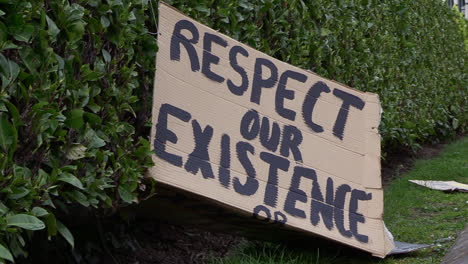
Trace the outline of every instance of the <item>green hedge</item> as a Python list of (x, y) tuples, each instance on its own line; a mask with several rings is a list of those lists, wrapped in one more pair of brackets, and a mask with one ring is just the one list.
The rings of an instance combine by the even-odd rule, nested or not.
[[(144, 171), (152, 164), (149, 154), (149, 123), (156, 48), (155, 37), (157, 18), (156, 2), (147, 0), (42, 0), (0, 0), (0, 185), (0, 258), (10, 260), (14, 257), (26, 256), (25, 247), (32, 231), (44, 229), (50, 237), (60, 234), (73, 245), (73, 235), (54, 215), (72, 204), (111, 210), (138, 201), (138, 194), (153, 187), (143, 184)], [(269, 0), (252, 1), (242, 0), (176, 0), (168, 2), (194, 18), (274, 57), (359, 89), (379, 93), (384, 111), (381, 129), (385, 151), (400, 145), (416, 148), (419, 143), (453, 136), (457, 131), (466, 131), (468, 116), (466, 112), (468, 81), (466, 38), (466, 22), (440, 0), (293, 0), (289, 1)]]
[(53, 215), (56, 210), (65, 210), (69, 204), (78, 204), (87, 207), (115, 209), (122, 205), (136, 201), (145, 171), (152, 164), (149, 154), (148, 127), (154, 72), (154, 57), (157, 49), (154, 37), (148, 31), (155, 28), (148, 1), (74, 1), (60, 0), (48, 1), (2, 0), (0, 6), (0, 64), (1, 70), (0, 115), (0, 202), (0, 257), (11, 260), (7, 247), (14, 256), (26, 255), (24, 247), (31, 230), (46, 229), (50, 237), (61, 234), (73, 245), (73, 238), (69, 230)]

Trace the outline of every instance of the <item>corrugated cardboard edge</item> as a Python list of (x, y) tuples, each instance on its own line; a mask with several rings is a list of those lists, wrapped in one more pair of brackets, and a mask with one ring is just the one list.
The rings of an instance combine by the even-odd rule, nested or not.
[[(379, 132), (379, 128), (383, 111), (380, 102), (379, 95), (371, 93), (366, 93), (368, 100), (378, 104), (379, 116), (378, 120), (374, 120), (366, 119), (367, 127), (371, 128), (368, 133), (366, 144), (366, 174), (363, 179), (363, 183), (365, 183), (366, 189), (379, 189), (383, 192), (381, 174), (381, 137)], [(395, 244), (393, 236), (387, 228), (383, 220), (384, 208), (384, 201), (382, 196), (382, 201), (381, 208), (377, 209), (381, 212), (381, 220), (383, 225), (384, 249), (384, 254), (373, 254), (373, 256), (383, 258), (395, 249)]]

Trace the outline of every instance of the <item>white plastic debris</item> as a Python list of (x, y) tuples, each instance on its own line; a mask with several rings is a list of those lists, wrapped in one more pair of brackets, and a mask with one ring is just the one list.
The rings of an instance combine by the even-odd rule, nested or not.
[(433, 181), (413, 180), (409, 180), (410, 182), (432, 189), (437, 190), (455, 192), (453, 191), (468, 192), (468, 184), (465, 184), (454, 181)]

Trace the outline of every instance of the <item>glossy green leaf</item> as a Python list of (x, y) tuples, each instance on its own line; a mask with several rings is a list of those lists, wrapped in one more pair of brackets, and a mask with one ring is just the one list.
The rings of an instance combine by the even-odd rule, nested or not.
[(12, 83), (17, 77), (20, 71), (20, 69), (17, 63), (6, 58), (0, 53), (0, 68), (1, 72), (2, 88), (5, 88)]
[(49, 214), (49, 212), (43, 208), (39, 207), (37, 207), (37, 206), (33, 208), (31, 212), (37, 217), (40, 217), (45, 216)]
[(118, 189), (119, 194), (122, 200), (126, 202), (127, 203), (132, 203), (133, 201), (133, 197), (132, 193), (127, 190), (122, 186), (119, 186)]
[(25, 25), (22, 29), (14, 33), (14, 37), (17, 41), (28, 42), (31, 38), (34, 32), (34, 26), (32, 25)]
[(14, 261), (13, 257), (11, 253), (6, 247), (1, 244), (0, 245), (0, 258), (5, 259), (9, 261), (14, 262)]
[(46, 19), (48, 27), (48, 29), (47, 31), (50, 37), (54, 40), (55, 40), (57, 36), (60, 32), (60, 30), (57, 26), (55, 22), (48, 16), (46, 14)]
[(14, 226), (22, 228), (28, 230), (41, 230), (45, 228), (45, 224), (41, 220), (34, 216), (25, 214), (15, 214), (17, 215), (10, 216), (6, 218), (6, 222), (8, 226)]
[(13, 189), (12, 187), (12, 194), (11, 192), (8, 196), (8, 198), (13, 200), (17, 200), (24, 197), (30, 193), (30, 190), (28, 188), (24, 187), (17, 187), (19, 188), (14, 187)]
[(6, 207), (4, 203), (0, 202), (0, 215), (2, 216), (8, 212), (9, 211), (8, 207)]
[(102, 48), (102, 52), (104, 59), (105, 62), (108, 63), (111, 61), (111, 56), (109, 52), (107, 50), (103, 49)]
[(101, 24), (104, 28), (106, 28), (110, 26), (110, 22), (108, 18), (104, 16), (101, 16), (100, 20)]
[(75, 176), (72, 174), (67, 172), (63, 172), (58, 178), (59, 181), (62, 181), (70, 184), (80, 189), (84, 189), (84, 188), (81, 181)]
[(13, 126), (8, 120), (6, 116), (2, 114), (0, 114), (0, 146), (5, 153), (13, 143), (14, 144), (16, 136), (16, 132)]
[(62, 235), (65, 239), (69, 244), (70, 244), (73, 249), (74, 247), (74, 238), (72, 234), (68, 228), (63, 224), (59, 221), (57, 221), (57, 229), (61, 236)]
[(18, 110), (16, 106), (10, 102), (8, 101), (6, 101), (5, 104), (6, 105), (8, 109), (10, 114), (11, 114), (13, 122), (13, 124), (15, 127), (19, 127), (22, 124), (20, 115)]
[(50, 213), (46, 215), (45, 215), (44, 219), (47, 227), (47, 232), (49, 237), (55, 236), (57, 233), (57, 221), (55, 216), (51, 213)]
[(74, 190), (73, 191), (66, 193), (76, 202), (77, 202), (82, 205), (86, 207), (88, 207), (90, 204), (88, 200), (86, 195), (81, 192)]
[(84, 136), (85, 141), (88, 143), (87, 146), (88, 149), (98, 148), (102, 147), (106, 145), (105, 141), (101, 138), (99, 137), (95, 131), (91, 129), (87, 129), (87, 130)]

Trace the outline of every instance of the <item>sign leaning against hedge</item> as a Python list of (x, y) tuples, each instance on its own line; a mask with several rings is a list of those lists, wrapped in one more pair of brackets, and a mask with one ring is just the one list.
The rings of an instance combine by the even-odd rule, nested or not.
[(380, 103), (377, 95), (358, 91), (277, 60), (199, 23), (180, 13), (162, 2), (159, 8), (159, 29), (153, 109), (153, 127), (151, 136), (155, 154), (153, 158), (156, 165), (150, 171), (150, 176), (168, 185), (194, 193), (256, 216), (333, 240), (370, 252), (383, 258), (395, 247), (383, 223), (383, 193), (380, 174), (380, 137), (378, 133), (380, 118)]

